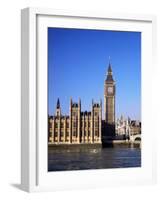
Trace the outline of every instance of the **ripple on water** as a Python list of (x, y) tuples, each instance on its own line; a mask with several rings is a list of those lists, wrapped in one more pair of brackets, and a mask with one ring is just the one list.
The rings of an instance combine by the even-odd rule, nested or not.
[(141, 150), (139, 147), (131, 148), (126, 146), (124, 147), (102, 148), (84, 149), (77, 147), (74, 149), (55, 149), (48, 152), (48, 170), (51, 171), (60, 171), (73, 170), (94, 169), (118, 168), (133, 167), (140, 167), (141, 165)]

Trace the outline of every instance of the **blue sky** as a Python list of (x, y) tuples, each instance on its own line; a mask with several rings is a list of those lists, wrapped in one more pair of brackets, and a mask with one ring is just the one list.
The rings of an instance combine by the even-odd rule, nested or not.
[(116, 117), (119, 117), (122, 113), (125, 117), (129, 116), (133, 119), (141, 119), (141, 44), (141, 32), (135, 32), (110, 31), (94, 30), (72, 29), (60, 28), (48, 28), (48, 111), (51, 116), (55, 111), (57, 99), (59, 96), (62, 112), (64, 114), (69, 114), (69, 105), (70, 97), (72, 97), (74, 102), (78, 102), (78, 98), (81, 97), (82, 111), (90, 111), (92, 98), (97, 103), (101, 98), (103, 102), (104, 88), (104, 82), (109, 62), (109, 55), (113, 72), (113, 76), (116, 82)]

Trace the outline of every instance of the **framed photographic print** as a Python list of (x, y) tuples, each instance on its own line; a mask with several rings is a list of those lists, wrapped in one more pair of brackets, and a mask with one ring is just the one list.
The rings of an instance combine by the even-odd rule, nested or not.
[(154, 77), (152, 76), (155, 57), (155, 16), (125, 15), (121, 14), (72, 12), (48, 9), (27, 8), (22, 10), (21, 28), (22, 32), (21, 36), (22, 51), (21, 62), (22, 68), (21, 75), (22, 85), (21, 89), (22, 97), (21, 103), (22, 117), (21, 129), (22, 135), (21, 144), (22, 148), (21, 185), (25, 191), (56, 190), (82, 188), (106, 187), (110, 185), (154, 183), (156, 179), (155, 160), (155, 135), (153, 131), (152, 99), (153, 81)]

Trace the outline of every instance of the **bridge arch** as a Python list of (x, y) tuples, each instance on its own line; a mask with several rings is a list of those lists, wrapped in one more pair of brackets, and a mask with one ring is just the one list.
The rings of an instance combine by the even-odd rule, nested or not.
[(137, 141), (135, 142), (139, 141), (137, 142), (141, 141), (141, 134), (136, 134), (138, 135), (134, 135), (130, 136), (130, 140), (133, 142), (134, 142)]
[(139, 136), (138, 136), (134, 138), (134, 141), (141, 141), (141, 137)]

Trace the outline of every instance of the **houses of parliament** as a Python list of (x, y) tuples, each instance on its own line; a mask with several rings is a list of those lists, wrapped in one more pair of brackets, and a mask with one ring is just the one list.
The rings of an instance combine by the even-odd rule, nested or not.
[(115, 136), (115, 93), (116, 91), (115, 86), (115, 82), (113, 78), (112, 69), (110, 62), (108, 68), (104, 84), (104, 121), (102, 118), (102, 101), (98, 102), (94, 102), (92, 99), (91, 110), (82, 112), (81, 107), (81, 98), (78, 102), (74, 102), (70, 99), (69, 111), (69, 115), (62, 115), (61, 110), (61, 106), (60, 101), (58, 98), (55, 113), (55, 115), (48, 117), (48, 143), (51, 144), (101, 144), (105, 141)]

